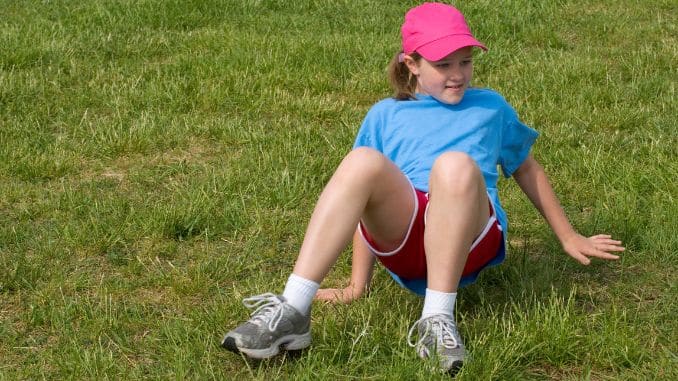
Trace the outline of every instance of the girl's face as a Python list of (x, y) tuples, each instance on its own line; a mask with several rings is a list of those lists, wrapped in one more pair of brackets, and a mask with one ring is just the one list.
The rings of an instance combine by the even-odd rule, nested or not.
[(462, 99), (466, 89), (468, 88), (473, 74), (473, 56), (472, 51), (473, 47), (469, 46), (460, 49), (453, 52), (439, 61), (428, 61), (422, 57), (418, 62), (408, 56), (404, 56), (404, 61), (411, 73), (417, 77), (417, 93), (430, 95), (441, 102), (452, 105), (458, 104)]

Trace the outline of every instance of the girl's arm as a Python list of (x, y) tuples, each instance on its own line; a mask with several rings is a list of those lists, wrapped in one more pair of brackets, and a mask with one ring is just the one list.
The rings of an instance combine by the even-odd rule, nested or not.
[(602, 234), (589, 237), (585, 237), (576, 232), (569, 222), (559, 202), (543, 168), (530, 154), (513, 175), (522, 190), (546, 220), (558, 238), (565, 251), (576, 260), (585, 265), (590, 263), (589, 257), (594, 257), (611, 260), (620, 258), (610, 252), (624, 252), (621, 241), (613, 240), (610, 235)]
[(316, 295), (315, 299), (337, 303), (349, 303), (362, 296), (364, 292), (369, 291), (369, 287), (371, 280), (375, 259), (357, 229), (353, 237), (352, 273), (350, 282), (348, 286), (342, 289), (330, 288), (319, 289)]

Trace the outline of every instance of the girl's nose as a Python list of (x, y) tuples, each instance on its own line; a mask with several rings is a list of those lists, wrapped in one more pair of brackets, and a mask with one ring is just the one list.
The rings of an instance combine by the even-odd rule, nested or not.
[(449, 69), (447, 74), (450, 79), (460, 79), (463, 77), (463, 73), (460, 66), (456, 65), (451, 65)]

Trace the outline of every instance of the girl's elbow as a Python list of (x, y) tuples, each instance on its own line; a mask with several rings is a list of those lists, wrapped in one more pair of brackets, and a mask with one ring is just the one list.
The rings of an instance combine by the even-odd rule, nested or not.
[(541, 173), (545, 173), (544, 169), (539, 162), (530, 155), (529, 155), (516, 171), (514, 177), (517, 179), (521, 177), (529, 177), (529, 176)]

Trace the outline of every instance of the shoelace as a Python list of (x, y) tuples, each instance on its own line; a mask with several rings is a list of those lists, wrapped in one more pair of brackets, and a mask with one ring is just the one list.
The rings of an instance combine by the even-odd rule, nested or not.
[(248, 308), (255, 309), (251, 314), (250, 322), (259, 325), (268, 322), (268, 329), (272, 332), (276, 329), (283, 315), (282, 300), (276, 295), (272, 293), (265, 293), (263, 294), (243, 299), (243, 304)]
[[(433, 315), (435, 316), (423, 317), (416, 321), (409, 330), (407, 339), (408, 345), (412, 347), (419, 346), (427, 337), (431, 331), (435, 331), (438, 326), (440, 328), (442, 345), (447, 348), (452, 349), (458, 347), (459, 345), (456, 339), (457, 332), (455, 323), (448, 318), (441, 316)], [(414, 344), (412, 341), (412, 337), (419, 324), (425, 321), (426, 329), (424, 332)]]

